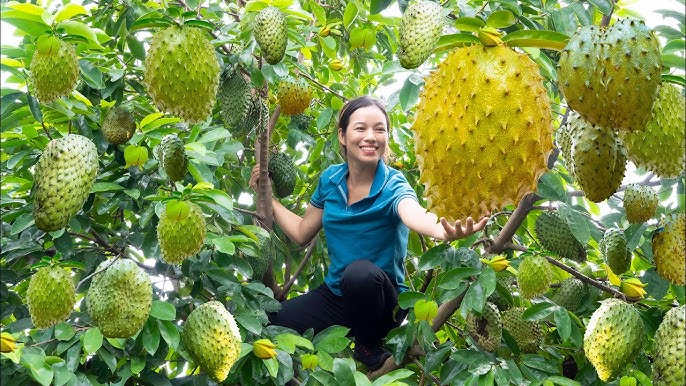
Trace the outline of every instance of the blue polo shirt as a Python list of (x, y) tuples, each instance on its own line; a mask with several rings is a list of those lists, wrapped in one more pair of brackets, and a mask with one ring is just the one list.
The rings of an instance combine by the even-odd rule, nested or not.
[(382, 269), (395, 284), (397, 291), (402, 292), (409, 288), (404, 284), (405, 275), (404, 264), (407, 248), (409, 229), (401, 220), (398, 213), (398, 204), (405, 196), (417, 200), (416, 194), (401, 172), (391, 168), (380, 160), (377, 166), (376, 172), (368, 197), (348, 206), (348, 190), (347, 185), (348, 163), (329, 166), (322, 174), (310, 201), (312, 205), (323, 210), (323, 226), (328, 248), (330, 263), (325, 281), (331, 291), (340, 296), (340, 280), (347, 265), (353, 261), (365, 259), (370, 261)]

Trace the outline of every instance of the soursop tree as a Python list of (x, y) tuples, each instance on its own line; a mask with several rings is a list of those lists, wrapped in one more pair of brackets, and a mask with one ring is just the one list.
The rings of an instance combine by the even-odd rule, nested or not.
[[(0, 3), (0, 19), (16, 32), (2, 35), (0, 115), (0, 333), (0, 385), (286, 385), (412, 385), (439, 384), (676, 385), (683, 381), (684, 271), (684, 86), (684, 1), (660, 1), (663, 23), (644, 24), (630, 1), (433, 0), (141, 1), (33, 1)], [(345, 326), (335, 326), (316, 335), (268, 325), (267, 314), (279, 309), (279, 302), (322, 285), (328, 262), (325, 236), (319, 234), (304, 248), (290, 241), (272, 219), (270, 194), (296, 213), (303, 213), (322, 170), (341, 161), (335, 119), (344, 102), (359, 95), (374, 95), (386, 103), (391, 120), (391, 166), (403, 172), (424, 205), (454, 220), (491, 213), (485, 231), (454, 243), (441, 243), (411, 233), (405, 268), (408, 291), (399, 296), (399, 306), (409, 311), (406, 322), (389, 333), (383, 343), (393, 355), (373, 374), (352, 359), (352, 343)], [(264, 170), (258, 193), (247, 185), (254, 164)]]

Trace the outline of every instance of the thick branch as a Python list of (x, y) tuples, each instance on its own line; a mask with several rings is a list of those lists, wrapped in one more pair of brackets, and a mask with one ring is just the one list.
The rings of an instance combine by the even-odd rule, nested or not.
[(512, 214), (491, 245), (486, 248), (487, 252), (494, 255), (500, 254), (505, 248), (505, 244), (511, 241), (513, 236), (533, 207), (533, 205), (540, 197), (532, 192), (522, 198), (519, 204)]

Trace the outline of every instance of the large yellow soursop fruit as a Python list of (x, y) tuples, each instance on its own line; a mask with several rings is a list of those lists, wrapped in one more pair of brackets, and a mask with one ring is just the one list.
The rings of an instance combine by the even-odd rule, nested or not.
[(181, 264), (185, 259), (198, 253), (203, 245), (206, 232), (206, 225), (201, 208), (195, 203), (185, 201), (188, 210), (177, 210), (171, 216), (168, 212), (168, 205), (162, 212), (157, 228), (157, 233), (162, 256), (164, 261), (170, 264)]
[(46, 36), (38, 39), (36, 51), (34, 53), (30, 66), (30, 77), (34, 90), (36, 98), (43, 103), (49, 103), (57, 99), (67, 95), (73, 91), (76, 86), (79, 76), (80, 70), (74, 46), (59, 39), (53, 36)]
[(656, 212), (659, 202), (659, 198), (657, 194), (654, 190), (647, 186), (635, 184), (630, 184), (625, 190), (623, 198), (623, 204), (628, 222), (634, 224), (642, 223), (648, 221)]
[(163, 112), (168, 112), (181, 118), (188, 123), (196, 123), (201, 122), (211, 115), (212, 109), (215, 104), (220, 74), (220, 69), (213, 45), (201, 29), (188, 26), (178, 26), (174, 25), (155, 34), (152, 38), (145, 62), (145, 82), (148, 91), (158, 109)]
[(273, 6), (265, 7), (256, 17), (255, 20), (254, 33), (255, 39), (260, 47), (264, 59), (270, 64), (275, 64), (281, 61), (284, 57), (287, 45), (287, 22), (285, 14), (278, 8)]
[(33, 192), (35, 199), (33, 214), (36, 226), (46, 232), (59, 230), (65, 226), (83, 205), (89, 194), (98, 171), (98, 155), (96, 147), (91, 140), (83, 136), (75, 134), (69, 134), (64, 137), (52, 140), (48, 144), (39, 159), (35, 167)]
[(618, 376), (627, 364), (633, 360), (642, 347), (645, 332), (641, 318), (639, 314), (632, 305), (618, 299), (613, 298), (602, 301), (600, 307), (594, 311), (587, 326), (584, 338), (584, 348), (585, 356), (594, 367), (600, 379), (604, 381), (608, 381)]
[(307, 107), (309, 107), (312, 97), (312, 90), (304, 79), (300, 78), (295, 78), (291, 76), (285, 76), (279, 83), (277, 89), (277, 97), (281, 106), (281, 112), (285, 115), (290, 116), (303, 113)]
[(660, 45), (653, 32), (640, 20), (624, 19), (617, 22), (608, 28), (584, 27), (570, 40), (567, 46), (561, 53), (558, 69), (558, 84), (569, 106), (591, 123), (607, 129), (620, 129), (632, 131), (643, 130), (651, 114), (651, 109), (661, 82), (662, 63)]
[(652, 107), (652, 116), (643, 130), (632, 132), (624, 131), (620, 132), (620, 139), (625, 147), (629, 159), (637, 165), (653, 172), (661, 178), (674, 178), (684, 173), (686, 158), (684, 150), (686, 146), (686, 104), (684, 96), (684, 89), (668, 83), (663, 83), (659, 89), (657, 98)]
[(652, 240), (653, 257), (655, 264), (657, 273), (664, 278), (677, 285), (685, 285), (686, 247), (685, 237), (686, 229), (686, 214), (682, 212), (677, 214), (673, 214), (662, 221), (661, 226), (653, 235)]
[(686, 306), (683, 305), (679, 307), (673, 308), (667, 312), (656, 332), (654, 343), (654, 354), (652, 380), (654, 386), (683, 386), (686, 378)]
[(568, 120), (569, 130), (572, 139), (571, 156), (573, 172), (577, 182), (587, 198), (594, 202), (601, 202), (608, 198), (617, 191), (623, 179), (626, 166), (626, 153), (614, 131), (589, 123), (576, 113), (571, 113)]
[(399, 29), (399, 41), (397, 55), (401, 66), (407, 69), (412, 69), (420, 66), (432, 53), (442, 33), (445, 23), (444, 11), (440, 4), (429, 0), (412, 0), (408, 5), (402, 17)]
[(214, 381), (221, 382), (226, 379), (231, 368), (237, 360), (240, 354), (242, 343), (240, 332), (233, 317), (226, 309), (223, 304), (217, 301), (211, 301), (201, 305), (191, 312), (184, 325), (181, 335), (181, 341), (194, 362), (198, 364)]
[(133, 115), (127, 110), (121, 107), (113, 107), (107, 114), (101, 128), (103, 135), (109, 143), (117, 145), (125, 143), (132, 137), (136, 129), (136, 124)]
[(509, 204), (518, 204), (523, 196), (536, 190), (538, 179), (547, 169), (547, 159), (552, 150), (552, 126), (550, 102), (536, 64), (527, 56), (504, 46), (488, 47), (477, 45), (455, 49), (426, 80), (413, 126), (416, 153), (429, 210), (452, 221), (470, 216), (480, 218), (487, 213)]
[(75, 304), (75, 286), (69, 269), (57, 266), (40, 267), (35, 274), (32, 276), (27, 290), (26, 299), (30, 315), (33, 323), (36, 328), (43, 329), (50, 327), (66, 319), (69, 315)]
[(148, 319), (152, 304), (152, 290), (151, 281), (147, 273), (131, 260), (127, 259), (121, 259), (114, 262), (108, 260), (101, 262), (96, 271), (103, 271), (94, 276), (86, 296), (86, 300), (89, 314), (94, 323), (105, 337), (112, 338), (129, 338), (136, 334), (144, 325)]

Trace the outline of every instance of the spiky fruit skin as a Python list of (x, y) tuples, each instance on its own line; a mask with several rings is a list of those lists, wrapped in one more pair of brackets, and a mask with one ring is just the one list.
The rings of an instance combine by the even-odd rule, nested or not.
[(307, 131), (314, 120), (315, 119), (311, 116), (303, 114), (296, 114), (298, 115), (293, 115), (291, 118), (291, 122), (296, 126), (298, 130), (303, 131)]
[(101, 262), (96, 271), (103, 271), (94, 276), (86, 296), (86, 300), (89, 314), (94, 323), (105, 337), (112, 338), (129, 338), (136, 334), (144, 325), (148, 319), (152, 304), (152, 288), (151, 281), (147, 273), (131, 260), (127, 259), (121, 259), (114, 262), (108, 260)]
[(35, 51), (30, 65), (30, 74), (36, 98), (43, 103), (49, 103), (71, 93), (77, 85), (80, 71), (77, 57), (74, 46), (61, 40), (57, 39), (59, 43), (54, 45), (47, 52)]
[(651, 109), (656, 97), (657, 89), (661, 82), (660, 74), (662, 69), (661, 51), (659, 42), (651, 30), (641, 21), (629, 19), (623, 19), (606, 28), (584, 27), (571, 38), (566, 48), (561, 52), (558, 70), (559, 86), (569, 106), (591, 123), (609, 129), (622, 129), (631, 131), (642, 130), (651, 116)]
[(279, 83), (277, 89), (277, 97), (281, 106), (281, 112), (285, 115), (290, 116), (303, 113), (307, 107), (309, 107), (312, 97), (312, 91), (306, 81), (301, 78), (295, 78), (291, 76), (285, 76)]
[(228, 69), (222, 74), (219, 86), (217, 98), (220, 108), (220, 114), (226, 126), (230, 128), (238, 128), (244, 121), (250, 107), (251, 101), (251, 93), (250, 85), (240, 72), (234, 69)]
[(242, 342), (240, 332), (233, 317), (226, 309), (223, 304), (217, 301), (211, 301), (201, 305), (191, 312), (185, 322), (181, 336), (181, 341), (194, 362), (198, 364), (214, 381), (221, 382), (225, 380), (231, 368), (238, 358), (240, 354)]
[(159, 153), (161, 166), (168, 177), (171, 181), (178, 181), (184, 178), (188, 170), (188, 160), (182, 140), (175, 134), (167, 134), (162, 140), (159, 146)]
[(502, 324), (504, 329), (508, 330), (508, 331), (514, 339), (522, 352), (532, 353), (537, 351), (542, 341), (542, 332), (540, 324), (535, 321), (527, 321), (522, 318), (525, 308), (519, 307), (514, 307), (501, 313)]
[(585, 356), (594, 367), (600, 379), (604, 381), (608, 381), (616, 377), (623, 369), (638, 353), (642, 346), (645, 334), (643, 324), (639, 314), (632, 305), (618, 299), (611, 298), (602, 301), (600, 307), (594, 311), (587, 326), (583, 344)]
[(577, 180), (574, 174), (573, 165), (571, 159), (571, 155), (572, 139), (571, 135), (568, 130), (568, 125), (560, 125), (555, 132), (555, 140), (561, 156), (564, 160), (567, 170), (572, 179)]
[(654, 354), (652, 380), (654, 386), (679, 386), (683, 385), (686, 378), (686, 306), (682, 306), (670, 309), (666, 314), (656, 332), (654, 340)]
[(145, 62), (145, 82), (148, 91), (154, 103), (160, 111), (167, 112), (179, 117), (189, 123), (196, 123), (204, 121), (211, 114), (216, 98), (220, 74), (220, 69), (213, 45), (201, 29), (188, 26), (178, 26), (174, 25), (155, 34), (152, 38)]
[(486, 351), (493, 352), (497, 350), (500, 345), (502, 336), (502, 325), (500, 312), (496, 306), (492, 303), (486, 301), (481, 316), (478, 316), (473, 313), (469, 314), (466, 321), (469, 334), (480, 348)]
[(296, 167), (292, 159), (286, 153), (276, 153), (270, 156), (268, 166), (269, 174), (272, 180), (276, 196), (280, 198), (286, 197), (293, 193), (297, 179), (297, 172)]
[(659, 202), (658, 195), (650, 187), (636, 184), (630, 184), (625, 191), (623, 199), (623, 204), (626, 214), (627, 219), (629, 223), (636, 224), (642, 223), (648, 221), (656, 212)]
[(536, 64), (527, 56), (504, 46), (486, 47), (480, 45), (456, 48), (426, 80), (413, 126), (416, 153), (429, 210), (451, 221), (468, 217), (479, 218), (508, 204), (517, 204), (525, 194), (536, 190), (538, 178), (547, 170), (547, 159), (552, 150), (552, 130), (550, 102)]
[(685, 284), (686, 248), (685, 236), (686, 230), (685, 224), (686, 220), (686, 214), (682, 212), (674, 214), (664, 220), (661, 224), (662, 229), (653, 234), (652, 240), (653, 256), (656, 268), (658, 274), (672, 283), (683, 286)]
[(199, 252), (204, 242), (206, 231), (206, 224), (200, 207), (196, 204), (192, 202), (186, 202), (190, 209), (187, 217), (181, 220), (168, 215), (166, 209), (162, 213), (157, 228), (157, 233), (162, 256), (164, 261), (170, 264), (179, 264), (189, 257), (194, 255)]
[(267, 62), (272, 65), (281, 61), (285, 54), (287, 43), (287, 23), (285, 14), (278, 8), (273, 6), (265, 7), (256, 17), (255, 20), (254, 33), (255, 39), (260, 47), (262, 55)]
[(258, 244), (258, 255), (249, 259), (248, 262), (251, 267), (253, 271), (253, 276), (252, 276), (254, 280), (260, 280), (268, 270), (269, 264), (272, 257), (271, 240), (268, 238), (264, 238), (260, 237)]
[(266, 129), (269, 119), (269, 108), (266, 101), (259, 97), (256, 97), (252, 99), (250, 107), (243, 126), (248, 135), (254, 128), (258, 134), (262, 132)]
[(540, 243), (547, 250), (555, 253), (562, 257), (579, 262), (585, 262), (587, 255), (585, 248), (575, 237), (571, 231), (568, 223), (555, 212), (545, 211), (540, 214), (535, 223), (535, 232)]
[(589, 291), (587, 285), (580, 280), (572, 277), (566, 279), (561, 282), (560, 287), (551, 298), (552, 301), (558, 305), (570, 311), (576, 311), (581, 304), (583, 298)]
[(549, 286), (552, 273), (549, 263), (543, 256), (539, 255), (527, 256), (521, 263), (518, 268), (517, 275), (517, 280), (521, 295), (525, 299), (531, 299), (546, 292)]
[(43, 329), (48, 328), (66, 319), (69, 315), (75, 304), (75, 287), (71, 275), (71, 271), (66, 268), (53, 266), (39, 268), (31, 278), (26, 295), (26, 299), (30, 315), (33, 323), (36, 328)]
[(66, 226), (71, 219), (85, 203), (98, 172), (98, 155), (96, 147), (91, 140), (83, 136), (75, 134), (69, 134), (64, 137), (52, 140), (48, 144), (39, 159), (35, 167), (33, 192), (35, 200), (33, 213), (36, 226), (46, 232), (58, 230)]
[(117, 145), (125, 143), (132, 137), (136, 129), (136, 124), (133, 115), (127, 110), (121, 107), (113, 107), (106, 116), (101, 128), (103, 134), (107, 141), (112, 144)]
[(624, 131), (620, 132), (620, 138), (627, 151), (628, 158), (637, 165), (653, 172), (661, 178), (674, 178), (684, 173), (686, 160), (684, 149), (686, 145), (686, 133), (683, 129), (686, 125), (686, 102), (683, 95), (683, 88), (667, 83), (663, 83), (658, 90), (658, 97), (653, 105), (651, 118), (643, 130), (632, 132)]
[(625, 150), (620, 143), (617, 135), (613, 130), (589, 123), (576, 113), (571, 113), (568, 120), (569, 130), (572, 139), (571, 156), (573, 172), (577, 182), (588, 199), (594, 202), (601, 202), (608, 198), (618, 190), (624, 176), (627, 158)]
[(399, 42), (397, 54), (401, 66), (407, 69), (411, 69), (419, 67), (432, 53), (442, 33), (445, 23), (443, 9), (440, 4), (427, 0), (413, 0), (408, 5), (402, 17), (399, 29)]
[(632, 255), (628, 248), (626, 238), (622, 230), (615, 228), (609, 228), (606, 231), (600, 245), (601, 252), (604, 258), (606, 263), (612, 270), (617, 275), (624, 273), (630, 268)]

